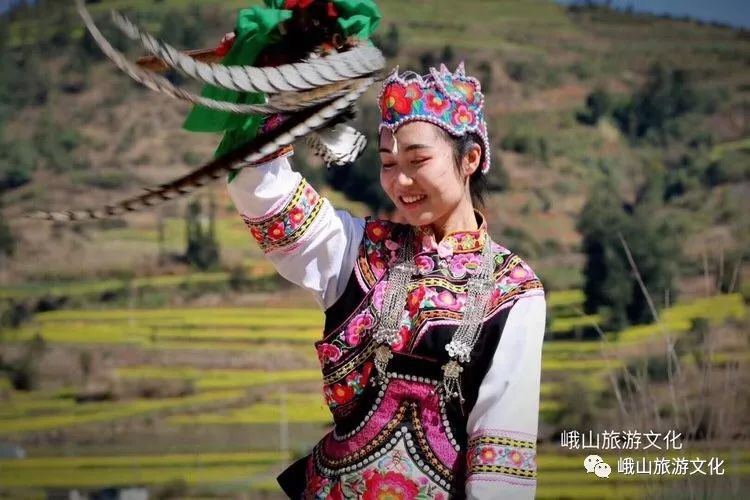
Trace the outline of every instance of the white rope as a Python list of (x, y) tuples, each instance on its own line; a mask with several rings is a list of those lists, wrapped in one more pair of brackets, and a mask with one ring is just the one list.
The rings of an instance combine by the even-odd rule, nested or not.
[(236, 91), (259, 92), (269, 94), (307, 90), (333, 83), (370, 75), (382, 69), (385, 65), (385, 60), (382, 54), (376, 47), (367, 45), (357, 46), (350, 50), (303, 62), (272, 67), (258, 67), (243, 65), (228, 66), (198, 61), (142, 30), (122, 14), (112, 10), (112, 20), (131, 39), (140, 40), (145, 49), (168, 65), (208, 84)]

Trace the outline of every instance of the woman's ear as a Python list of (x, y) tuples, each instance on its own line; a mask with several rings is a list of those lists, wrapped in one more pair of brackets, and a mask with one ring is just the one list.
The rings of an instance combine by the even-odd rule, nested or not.
[(465, 176), (469, 177), (476, 171), (480, 164), (482, 157), (482, 150), (480, 145), (476, 143), (472, 143), (466, 155), (464, 156), (462, 164), (462, 169)]

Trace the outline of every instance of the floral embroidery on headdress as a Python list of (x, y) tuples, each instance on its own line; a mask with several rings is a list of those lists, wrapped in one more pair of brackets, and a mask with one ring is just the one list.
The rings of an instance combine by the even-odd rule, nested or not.
[(482, 173), (486, 173), (490, 165), (490, 147), (484, 115), (484, 96), (481, 91), (481, 85), (477, 79), (466, 75), (462, 62), (455, 72), (451, 72), (442, 64), (439, 70), (431, 67), (429, 74), (422, 76), (411, 73), (399, 74), (396, 67), (385, 81), (378, 99), (381, 116), (380, 130), (386, 128), (395, 133), (400, 126), (411, 121), (427, 121), (442, 128), (454, 136), (462, 136), (472, 132), (481, 137), (483, 153)]

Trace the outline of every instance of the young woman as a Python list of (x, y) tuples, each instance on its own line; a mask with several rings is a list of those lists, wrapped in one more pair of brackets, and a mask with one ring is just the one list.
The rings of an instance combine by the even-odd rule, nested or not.
[(323, 371), (324, 395), (336, 425), (305, 458), (292, 465), (278, 479), (285, 492), (294, 499), (388, 498), (419, 499), (478, 498), (533, 499), (536, 481), (536, 443), (545, 306), (543, 287), (530, 268), (517, 256), (489, 237), (485, 216), (475, 209), (490, 162), (490, 147), (483, 113), (484, 101), (478, 80), (465, 75), (463, 64), (453, 73), (443, 66), (424, 76), (394, 71), (384, 83), (379, 99), (382, 120), (380, 126), (381, 185), (407, 224), (358, 217), (336, 210), (290, 167), (286, 154), (243, 170), (228, 183), (229, 193), (254, 238), (284, 278), (312, 292), (326, 315), (323, 337), (315, 344)]

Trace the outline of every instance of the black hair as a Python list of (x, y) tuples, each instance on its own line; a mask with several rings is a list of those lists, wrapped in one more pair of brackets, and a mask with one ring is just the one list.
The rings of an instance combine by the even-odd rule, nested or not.
[[(475, 144), (481, 147), (483, 143), (479, 135), (475, 133), (471, 133), (460, 136), (454, 136), (449, 133), (440, 127), (436, 127), (439, 135), (452, 145), (454, 164), (457, 170), (461, 173), (461, 165), (464, 158)], [(469, 182), (469, 189), (472, 202), (475, 207), (484, 206), (484, 196), (488, 188), (488, 183), (486, 175), (482, 171), (482, 167), (484, 163), (487, 152), (482, 148), (479, 165), (475, 172), (471, 176)]]

